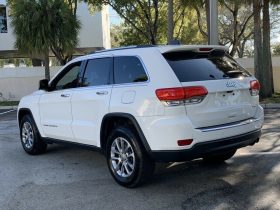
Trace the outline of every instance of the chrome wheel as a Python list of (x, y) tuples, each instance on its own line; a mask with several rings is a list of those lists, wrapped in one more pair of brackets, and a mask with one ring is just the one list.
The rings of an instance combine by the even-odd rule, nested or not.
[(121, 137), (117, 137), (113, 142), (111, 146), (111, 152), (110, 150), (111, 156), (111, 161), (112, 169), (120, 176), (124, 178), (131, 176), (131, 175), (134, 171), (135, 167), (135, 155), (132, 147), (130, 143), (125, 139)]
[(21, 130), (22, 137), (22, 141), (24, 145), (27, 149), (31, 149), (33, 147), (34, 137), (33, 129), (30, 123), (28, 122), (24, 122), (24, 124), (22, 126), (22, 132)]

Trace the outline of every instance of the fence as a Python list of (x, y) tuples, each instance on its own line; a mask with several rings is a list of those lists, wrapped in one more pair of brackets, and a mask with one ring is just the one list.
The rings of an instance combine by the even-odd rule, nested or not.
[[(44, 67), (33, 67), (29, 68), (25, 67), (20, 67), (16, 68), (0, 68), (0, 101), (3, 100), (17, 101), (24, 96), (29, 94), (38, 89), (39, 81), (44, 78)], [(274, 86), (276, 91), (280, 91), (280, 57), (273, 57), (273, 62)], [(244, 58), (242, 59), (238, 59), (238, 62), (248, 70), (249, 72), (254, 73), (254, 60), (251, 58)], [(52, 76), (62, 67), (51, 67), (51, 76)]]

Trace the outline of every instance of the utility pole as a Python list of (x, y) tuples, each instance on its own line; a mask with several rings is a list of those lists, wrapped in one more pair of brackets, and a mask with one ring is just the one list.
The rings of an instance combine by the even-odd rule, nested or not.
[(174, 17), (173, 18), (174, 13), (173, 8), (173, 0), (168, 0), (168, 15), (167, 19), (168, 27), (168, 38), (167, 36), (168, 40), (167, 39), (169, 45), (170, 44), (171, 44), (173, 40), (174, 23), (173, 19)]
[(213, 45), (218, 45), (219, 43), (218, 26), (218, 9), (217, 0), (208, 0), (208, 9), (207, 7), (208, 13), (208, 27), (208, 44)]

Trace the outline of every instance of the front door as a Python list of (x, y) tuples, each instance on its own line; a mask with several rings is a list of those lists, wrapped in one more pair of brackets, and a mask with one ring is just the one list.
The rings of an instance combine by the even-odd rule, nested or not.
[(72, 118), (71, 107), (71, 98), (73, 94), (73, 90), (77, 87), (78, 83), (81, 62), (77, 62), (68, 66), (51, 82), (51, 90), (45, 93), (40, 97), (39, 106), (40, 113), (41, 123), (44, 133), (46, 137), (51, 138), (62, 140), (73, 141), (73, 133), (71, 129)]

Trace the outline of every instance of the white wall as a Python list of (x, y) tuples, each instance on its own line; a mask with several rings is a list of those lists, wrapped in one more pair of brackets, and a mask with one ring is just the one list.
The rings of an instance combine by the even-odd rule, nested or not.
[[(30, 67), (32, 68), (24, 67), (21, 67), (17, 68), (0, 68), (0, 96), (2, 93), (2, 95), (5, 100), (16, 101), (20, 100), (23, 96), (27, 95), (38, 89), (39, 85), (39, 80), (44, 79), (44, 67)], [(61, 67), (51, 67), (51, 76), (54, 76), (58, 71)], [(0, 102), (2, 100), (1, 96), (0, 98)]]
[[(274, 84), (274, 88), (276, 91), (280, 91), (280, 57), (272, 57), (273, 74)], [(236, 60), (252, 74), (254, 74), (254, 59), (252, 58), (240, 58)]]
[[(77, 16), (81, 22), (82, 26), (79, 35), (79, 44), (78, 48), (84, 48), (99, 47), (110, 48), (110, 32), (109, 13), (108, 6), (103, 7), (102, 12), (96, 12), (92, 15), (89, 11), (86, 3), (80, 2), (82, 3), (78, 3)], [(14, 45), (15, 39), (11, 25), (11, 17), (7, 16), (8, 28), (8, 33), (0, 33), (0, 51), (15, 50)], [(6, 0), (0, 0), (0, 4), (6, 5)], [(8, 15), (8, 10), (6, 14)]]

